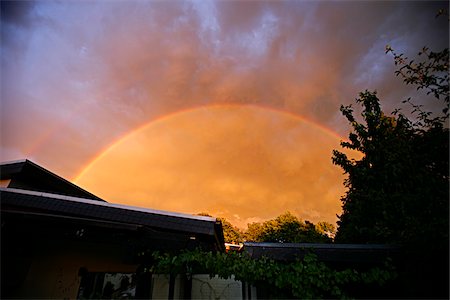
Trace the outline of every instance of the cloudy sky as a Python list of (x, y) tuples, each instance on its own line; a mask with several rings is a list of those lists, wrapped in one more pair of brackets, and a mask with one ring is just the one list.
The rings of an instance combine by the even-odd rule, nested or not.
[[(139, 128), (147, 128), (139, 134), (152, 137), (152, 143), (135, 145), (149, 150), (151, 157), (126, 155), (128, 164), (152, 163), (171, 156), (171, 171), (164, 176), (179, 176), (176, 171), (186, 168), (175, 163), (180, 155), (171, 148), (163, 153), (150, 151), (162, 146), (156, 142), (170, 135), (172, 145), (186, 149), (183, 161), (198, 160), (211, 150), (208, 144), (220, 145), (221, 140), (229, 151), (214, 149), (214, 160), (231, 160), (230, 155), (240, 155), (228, 169), (234, 169), (244, 161), (250, 166), (258, 165), (248, 157), (257, 157), (260, 165), (286, 154), (283, 149), (289, 149), (290, 157), (295, 157), (292, 138), (311, 144), (309, 152), (302, 148), (298, 153), (312, 161), (321, 152), (319, 160), (330, 164), (331, 153), (318, 151), (321, 145), (311, 133), (318, 128), (331, 139), (325, 148), (348, 134), (349, 127), (339, 111), (340, 104), (350, 104), (361, 90), (377, 90), (386, 111), (391, 111), (409, 96), (431, 109), (436, 108), (436, 103), (402, 84), (394, 75), (393, 58), (384, 51), (386, 44), (413, 57), (425, 44), (436, 51), (448, 46), (448, 19), (434, 17), (439, 9), (448, 7), (448, 2), (390, 1), (99, 1), (2, 1), (1, 30), (1, 161), (29, 158), (70, 180), (78, 179), (83, 170), (105, 152), (124, 138), (131, 142), (129, 136)], [(211, 160), (204, 161), (195, 184), (199, 187), (203, 179), (222, 172)], [(203, 137), (196, 146), (180, 137), (180, 130)], [(294, 117), (305, 135), (299, 136), (287, 132)], [(265, 185), (273, 170), (269, 170), (265, 179), (253, 182), (253, 190)], [(224, 184), (238, 196), (241, 186), (235, 182)], [(120, 156), (102, 159), (104, 165), (116, 164)], [(194, 111), (211, 106), (208, 117)], [(216, 134), (202, 134), (198, 130), (209, 126)], [(86, 177), (83, 184), (92, 190), (92, 180)], [(254, 149), (264, 149), (264, 156), (255, 156)], [(244, 175), (232, 173), (224, 181)], [(266, 192), (264, 199), (279, 192)], [(256, 177), (250, 171), (245, 179)], [(299, 211), (287, 205), (280, 208)], [(233, 126), (224, 126), (225, 122), (235, 122)], [(135, 196), (149, 197), (150, 192)], [(226, 193), (222, 184), (217, 190)], [(243, 143), (242, 132), (249, 143)]]

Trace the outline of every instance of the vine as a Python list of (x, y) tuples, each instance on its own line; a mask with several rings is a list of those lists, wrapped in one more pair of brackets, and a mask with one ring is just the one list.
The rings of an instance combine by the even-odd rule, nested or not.
[[(234, 275), (236, 279), (256, 286), (261, 284), (280, 295), (288, 297), (303, 298), (346, 298), (350, 296), (346, 291), (346, 287), (353, 284), (374, 284), (382, 287), (386, 282), (395, 279), (397, 275), (390, 261), (386, 261), (383, 267), (375, 267), (363, 272), (354, 269), (336, 270), (319, 261), (316, 255), (311, 253), (290, 263), (286, 263), (263, 257), (258, 259), (252, 258), (246, 253), (234, 253), (206, 252), (198, 250), (183, 251), (178, 254), (172, 254), (155, 252), (151, 253), (152, 265), (148, 272), (171, 274), (185, 274), (189, 277), (193, 274), (207, 273), (213, 278), (216, 274), (221, 278), (227, 279)], [(144, 251), (139, 255), (145, 255)]]

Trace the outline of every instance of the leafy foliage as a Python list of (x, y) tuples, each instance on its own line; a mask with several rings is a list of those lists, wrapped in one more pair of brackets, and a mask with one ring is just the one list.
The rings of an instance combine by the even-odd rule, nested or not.
[(395, 65), (400, 67), (395, 72), (396, 75), (402, 77), (404, 81), (407, 85), (411, 84), (416, 86), (418, 90), (424, 89), (428, 95), (431, 94), (435, 96), (435, 98), (443, 100), (446, 105), (443, 109), (444, 117), (448, 117), (449, 113), (448, 106), (450, 103), (449, 78), (449, 49), (447, 48), (439, 52), (434, 52), (425, 46), (417, 55), (425, 57), (420, 61), (410, 60), (402, 54), (397, 54), (390, 45), (386, 45), (386, 53), (392, 53)]
[[(222, 224), (222, 226), (224, 238), (225, 243), (231, 243), (236, 244), (244, 242), (244, 238), (243, 237), (244, 233), (237, 227), (231, 224), (227, 219), (221, 217), (217, 218)], [(210, 214), (202, 212), (197, 215), (212, 217)]]
[(248, 229), (245, 234), (246, 241), (261, 242), (277, 242), (286, 243), (290, 242), (295, 243), (307, 242), (314, 243), (324, 243), (331, 242), (332, 240), (329, 235), (332, 235), (334, 227), (331, 223), (321, 222), (319, 227), (308, 221), (303, 222), (289, 212), (286, 213), (281, 215), (274, 219), (266, 221), (262, 223), (254, 223), (248, 224)]
[(224, 218), (216, 218), (221, 221), (224, 235), (224, 239), (226, 243), (231, 243), (235, 244), (242, 243), (244, 240), (243, 236), (243, 232), (238, 228), (230, 223), (229, 221)]
[[(289, 212), (287, 212), (275, 218), (261, 223), (254, 223), (248, 224), (247, 230), (243, 231), (232, 224), (224, 218), (217, 218), (222, 224), (224, 238), (226, 243), (241, 243), (245, 241), (252, 242), (266, 242), (301, 243), (305, 242), (316, 243), (330, 243), (335, 233), (335, 228), (333, 224), (324, 221), (314, 224), (308, 221), (302, 221)], [(212, 216), (206, 213), (201, 213), (198, 215), (208, 216)]]
[(338, 222), (339, 226), (335, 241), (342, 242), (375, 243), (426, 243), (432, 245), (445, 247), (448, 242), (449, 186), (449, 130), (444, 126), (448, 118), (449, 93), (448, 72), (449, 49), (436, 53), (424, 48), (419, 55), (426, 55), (426, 61), (418, 63), (409, 62), (401, 55), (397, 55), (389, 46), (386, 51), (394, 53), (395, 64), (400, 66), (396, 74), (403, 77), (405, 83), (417, 85), (417, 89), (423, 89), (444, 102), (443, 116), (433, 118), (431, 112), (424, 112), (421, 106), (414, 104), (408, 99), (413, 106), (419, 122), (412, 122), (398, 110), (390, 116), (385, 115), (375, 92), (364, 91), (355, 102), (362, 106), (362, 123), (354, 117), (352, 106), (341, 106), (341, 111), (352, 126), (352, 131), (349, 136), (349, 142), (341, 142), (342, 147), (360, 151), (364, 156), (358, 161), (349, 159), (345, 154), (337, 150), (333, 151), (333, 163), (341, 167), (348, 176), (344, 183), (347, 189), (346, 195), (341, 198), (343, 205), (343, 212)]
[(396, 277), (396, 272), (388, 261), (383, 268), (373, 268), (365, 272), (349, 269), (337, 271), (318, 261), (316, 256), (308, 253), (304, 258), (288, 264), (272, 260), (267, 258), (253, 259), (245, 253), (223, 253), (203, 252), (199, 250), (193, 251), (184, 251), (177, 255), (163, 254), (157, 252), (151, 253), (155, 264), (150, 271), (158, 273), (182, 274), (209, 273), (211, 277), (217, 275), (222, 278), (230, 278), (233, 274), (236, 280), (240, 280), (255, 285), (262, 283), (278, 296), (302, 298), (322, 298), (326, 297), (339, 298), (347, 298), (346, 285), (353, 283), (382, 285)]
[(316, 229), (319, 233), (324, 234), (331, 238), (334, 238), (336, 231), (336, 229), (334, 225), (330, 223), (323, 221), (321, 221), (316, 224)]
[(407, 85), (415, 85), (418, 90), (425, 90), (427, 96), (431, 94), (437, 99), (443, 101), (444, 105), (442, 111), (443, 115), (435, 118), (430, 118), (432, 112), (426, 112), (422, 110), (422, 106), (412, 103), (410, 98), (406, 100), (414, 107), (413, 112), (418, 112), (420, 120), (424, 122), (417, 125), (432, 125), (444, 121), (449, 117), (450, 92), (449, 87), (449, 49), (447, 48), (439, 52), (434, 52), (425, 47), (417, 54), (423, 58), (420, 61), (416, 60), (410, 60), (402, 54), (397, 54), (390, 45), (386, 45), (386, 53), (392, 53), (395, 65), (399, 67), (395, 72), (396, 76), (400, 76)]

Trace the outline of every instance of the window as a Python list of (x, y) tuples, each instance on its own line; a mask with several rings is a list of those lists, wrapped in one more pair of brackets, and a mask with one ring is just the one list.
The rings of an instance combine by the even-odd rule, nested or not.
[(82, 277), (77, 299), (134, 299), (136, 290), (136, 275), (133, 273), (111, 273), (89, 272), (84, 272), (80, 271)]

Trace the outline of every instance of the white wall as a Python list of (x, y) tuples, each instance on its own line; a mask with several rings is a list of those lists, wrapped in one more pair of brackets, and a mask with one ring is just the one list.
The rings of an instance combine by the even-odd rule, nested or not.
[(234, 280), (234, 276), (229, 279), (222, 279), (217, 276), (210, 278), (208, 274), (197, 274), (192, 276), (192, 299), (222, 299), (242, 299), (242, 282)]

